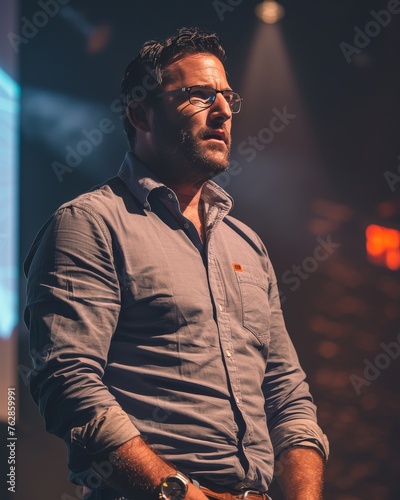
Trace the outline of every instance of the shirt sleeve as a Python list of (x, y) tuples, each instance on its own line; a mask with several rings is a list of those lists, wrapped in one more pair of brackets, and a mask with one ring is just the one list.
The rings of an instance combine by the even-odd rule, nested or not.
[(326, 460), (329, 453), (328, 441), (323, 432), (317, 424), (316, 409), (306, 381), (306, 376), (301, 366), (295, 349), (286, 329), (281, 308), (278, 289), (275, 274), (270, 263), (270, 277), (269, 302), (271, 311), (270, 342), (267, 367), (263, 385), (263, 391), (265, 399), (265, 408), (270, 435), (276, 457), (284, 450), (296, 446), (303, 446), (316, 448)]
[(273, 444), (275, 457), (277, 457), (283, 452), (291, 448), (298, 446), (313, 448), (321, 454), (326, 461), (329, 455), (329, 443), (327, 437), (316, 423), (308, 419), (295, 419), (281, 424), (274, 428), (271, 434), (271, 440)]
[(47, 430), (65, 439), (68, 446), (78, 446), (90, 454), (121, 445), (140, 433), (102, 381), (111, 339), (117, 324), (120, 307), (119, 281), (114, 265), (111, 236), (102, 218), (88, 208), (69, 206), (60, 209), (41, 230), (32, 247), (25, 264), (28, 281), (25, 321), (30, 331), (30, 346), (34, 367), (30, 375), (30, 391), (45, 420)]

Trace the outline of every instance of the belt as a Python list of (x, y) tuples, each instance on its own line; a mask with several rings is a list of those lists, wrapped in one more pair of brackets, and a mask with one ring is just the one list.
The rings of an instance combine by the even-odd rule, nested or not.
[[(193, 481), (198, 488), (208, 497), (212, 500), (271, 500), (267, 494), (259, 492), (255, 490), (248, 490), (238, 494), (232, 494), (228, 492), (216, 492), (198, 484), (197, 481)], [(83, 485), (83, 499), (89, 498), (93, 490)], [(117, 500), (129, 500), (124, 497), (119, 496)]]
[(202, 492), (208, 497), (213, 500), (242, 500), (240, 499), (247, 500), (270, 500), (270, 498), (264, 493), (259, 492), (255, 490), (248, 490), (238, 494), (234, 494), (227, 492), (215, 492), (205, 487), (200, 485), (199, 487)]

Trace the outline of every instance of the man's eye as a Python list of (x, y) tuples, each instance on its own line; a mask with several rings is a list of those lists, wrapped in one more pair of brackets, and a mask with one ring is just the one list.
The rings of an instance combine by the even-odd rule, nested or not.
[(229, 104), (234, 100), (233, 97), (234, 97), (232, 93), (227, 93), (227, 92), (223, 94), (225, 99)]
[(190, 96), (192, 99), (196, 99), (204, 101), (206, 101), (212, 97), (212, 91), (205, 89), (192, 89)]

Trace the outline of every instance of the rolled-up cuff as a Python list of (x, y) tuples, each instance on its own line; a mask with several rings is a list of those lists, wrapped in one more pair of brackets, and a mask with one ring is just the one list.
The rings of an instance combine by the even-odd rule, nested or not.
[(270, 432), (271, 439), (274, 449), (275, 457), (278, 457), (283, 451), (297, 446), (313, 448), (320, 452), (324, 459), (327, 460), (329, 455), (329, 443), (327, 437), (320, 428), (314, 421), (306, 419), (297, 419), (285, 422), (279, 425)]
[(114, 406), (102, 411), (83, 426), (72, 428), (67, 437), (66, 435), (66, 440), (70, 447), (77, 446), (85, 451), (90, 455), (94, 455), (104, 451), (114, 449), (129, 441), (140, 434), (139, 431), (131, 421), (127, 413), (122, 410), (119, 406)]

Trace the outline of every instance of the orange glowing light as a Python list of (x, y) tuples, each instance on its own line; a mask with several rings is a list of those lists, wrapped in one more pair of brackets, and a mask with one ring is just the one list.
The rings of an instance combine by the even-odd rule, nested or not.
[(259, 4), (255, 8), (256, 15), (264, 22), (268, 24), (274, 24), (280, 20), (284, 16), (285, 12), (284, 8), (274, 0), (265, 0)]
[(376, 225), (369, 225), (366, 229), (366, 249), (369, 260), (373, 263), (384, 266), (392, 270), (396, 270), (400, 269), (400, 231), (397, 230)]

